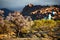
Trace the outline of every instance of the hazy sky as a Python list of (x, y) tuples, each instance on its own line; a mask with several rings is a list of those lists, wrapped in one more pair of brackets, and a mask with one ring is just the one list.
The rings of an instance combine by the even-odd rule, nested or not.
[(59, 5), (60, 4), (60, 0), (0, 0), (0, 8), (16, 8), (24, 6), (30, 3), (35, 4), (33, 5), (37, 4), (40, 5), (38, 4), (43, 5), (49, 5), (58, 4)]

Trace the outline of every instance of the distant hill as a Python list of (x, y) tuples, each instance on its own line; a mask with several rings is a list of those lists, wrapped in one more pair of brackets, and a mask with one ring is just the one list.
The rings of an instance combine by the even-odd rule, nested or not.
[(0, 10), (3, 10), (4, 12), (4, 16), (6, 17), (10, 12), (14, 12), (6, 8), (3, 8), (1, 9)]

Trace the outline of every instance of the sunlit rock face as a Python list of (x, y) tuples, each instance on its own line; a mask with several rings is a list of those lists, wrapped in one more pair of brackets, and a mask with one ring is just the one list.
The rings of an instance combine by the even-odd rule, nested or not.
[[(45, 18), (45, 17), (50, 20), (51, 18), (54, 18), (54, 17), (52, 17), (53, 15), (57, 14), (57, 12), (59, 13), (59, 9), (60, 9), (59, 5), (52, 5), (52, 6), (33, 5), (33, 4), (29, 4), (24, 7), (22, 13), (24, 16), (31, 16), (32, 17), (32, 19), (41, 19), (41, 18)], [(41, 18), (39, 18), (40, 16)], [(56, 12), (56, 11), (58, 11)], [(41, 13), (43, 13), (41, 14)], [(40, 11), (40, 12), (39, 12)], [(54, 12), (55, 12), (55, 13)], [(51, 14), (51, 15), (50, 15)]]

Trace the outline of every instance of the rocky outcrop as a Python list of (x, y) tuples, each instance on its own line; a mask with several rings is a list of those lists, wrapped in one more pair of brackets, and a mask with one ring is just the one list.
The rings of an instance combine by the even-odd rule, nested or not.
[(43, 7), (39, 5), (35, 5), (31, 4), (33, 6), (31, 7), (28, 5), (24, 7), (22, 12), (24, 16), (29, 16), (31, 12), (36, 11), (34, 10), (38, 10), (42, 8)]

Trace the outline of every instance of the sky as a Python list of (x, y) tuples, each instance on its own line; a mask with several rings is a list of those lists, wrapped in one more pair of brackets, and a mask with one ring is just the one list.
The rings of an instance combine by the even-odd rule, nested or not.
[(16, 8), (23, 7), (28, 4), (31, 3), (35, 5), (54, 5), (55, 4), (60, 5), (60, 0), (0, 0), (0, 8)]

